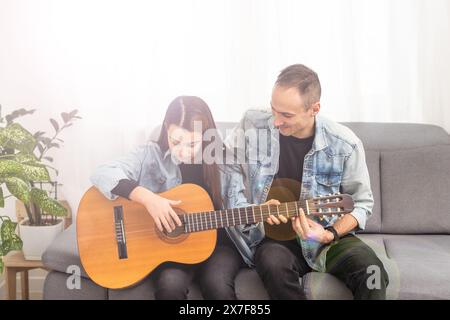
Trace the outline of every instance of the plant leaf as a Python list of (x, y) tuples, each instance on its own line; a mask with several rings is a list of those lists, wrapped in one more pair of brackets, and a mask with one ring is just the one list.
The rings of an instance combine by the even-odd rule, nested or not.
[(16, 118), (29, 114), (33, 114), (36, 109), (28, 110), (21, 108), (22, 109), (15, 110), (11, 113), (5, 116), (5, 118), (7, 122), (8, 125), (12, 123)]
[(0, 236), (2, 240), (3, 254), (6, 254), (10, 251), (15, 250), (21, 250), (23, 245), (22, 241), (18, 235), (16, 234), (15, 230), (17, 226), (17, 223), (12, 221), (8, 219), (9, 220), (4, 220), (0, 228)]
[(40, 139), (45, 145), (49, 145), (47, 144), (51, 143), (51, 139), (47, 137), (41, 137)]
[(50, 143), (49, 145), (48, 143), (48, 148), (57, 147), (55, 148), (60, 148), (60, 145), (57, 143)]
[(66, 123), (69, 121), (70, 121), (71, 115), (70, 117), (69, 113), (63, 112), (62, 111), (61, 116), (63, 120), (65, 124)]
[(37, 146), (41, 154), (44, 152), (44, 147), (39, 143), (38, 142)]
[(35, 155), (31, 153), (26, 153), (20, 152), (16, 154), (15, 155), (15, 160), (20, 163), (25, 164), (31, 164), (38, 163), (38, 160)]
[(11, 148), (19, 150), (24, 152), (31, 153), (34, 149), (37, 142), (33, 135), (25, 129), (18, 123), (13, 123), (8, 125), (8, 126), (4, 128), (0, 128), (0, 144), (5, 148)]
[(11, 194), (26, 204), (29, 204), (30, 198), (30, 194), (29, 190), (30, 186), (29, 183), (17, 177), (4, 177), (6, 178), (1, 178), (0, 182), (5, 182), (8, 189)]
[(65, 216), (67, 213), (67, 209), (59, 202), (54, 199), (50, 198), (47, 193), (43, 190), (36, 188), (32, 188), (30, 192), (31, 200), (43, 210), (43, 212), (56, 216)]
[(38, 140), (39, 140), (40, 137), (46, 133), (42, 131), (38, 131), (34, 133), (33, 135), (37, 141)]
[(16, 176), (20, 174), (24, 171), (21, 163), (18, 162), (10, 159), (4, 159), (0, 160), (0, 178), (3, 177)]
[(0, 207), (3, 208), (4, 208), (4, 207), (5, 202), (4, 204), (4, 198), (3, 191), (2, 187), (0, 187)]
[(20, 175), (21, 178), (31, 181), (50, 181), (50, 177), (49, 173), (47, 169), (43, 164), (36, 163), (31, 165), (26, 164), (22, 164), (23, 168), (23, 174)]
[(20, 154), (16, 159), (23, 161), (22, 163), (18, 161), (12, 160), (0, 160), (0, 178), (11, 177), (18, 177), (26, 181), (49, 181), (50, 179), (49, 173), (45, 165), (38, 162), (31, 156)]
[(59, 126), (58, 122), (54, 119), (51, 118), (50, 121), (54, 128), (57, 133), (59, 130)]

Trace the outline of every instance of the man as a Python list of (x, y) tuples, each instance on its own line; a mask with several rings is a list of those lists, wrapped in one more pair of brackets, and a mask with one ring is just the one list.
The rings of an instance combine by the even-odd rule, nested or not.
[[(297, 235), (296, 239), (289, 241), (278, 241), (266, 238), (256, 247), (255, 260), (256, 268), (271, 298), (276, 299), (301, 299), (305, 297), (298, 278), (313, 270), (330, 273), (344, 282), (352, 292), (355, 299), (385, 299), (388, 276), (381, 262), (372, 249), (354, 235), (355, 231), (364, 229), (368, 218), (372, 213), (373, 202), (368, 171), (362, 142), (351, 130), (344, 126), (318, 115), (320, 108), (321, 87), (317, 74), (306, 66), (298, 64), (287, 67), (281, 71), (273, 88), (271, 102), (271, 111), (248, 110), (228, 141), (244, 141), (243, 145), (233, 146), (239, 149), (244, 148), (249, 192), (249, 201), (253, 203), (264, 203), (271, 188), (277, 179), (296, 181), (299, 185), (297, 197), (303, 199), (340, 192), (350, 194), (354, 201), (354, 210), (340, 218), (334, 217), (326, 217), (321, 220), (308, 218), (301, 209), (298, 217), (292, 219), (291, 224)], [(281, 215), (276, 217), (272, 215), (266, 220), (270, 224), (286, 223), (287, 219)], [(373, 269), (380, 278), (373, 284), (370, 280), (374, 273)], [(248, 134), (249, 131), (257, 131), (257, 134)]]

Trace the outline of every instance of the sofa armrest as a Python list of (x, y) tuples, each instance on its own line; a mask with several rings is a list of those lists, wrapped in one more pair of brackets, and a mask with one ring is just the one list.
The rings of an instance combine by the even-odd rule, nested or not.
[(67, 269), (71, 266), (76, 266), (80, 268), (81, 274), (82, 277), (89, 278), (82, 266), (78, 251), (76, 235), (76, 225), (74, 223), (58, 235), (49, 247), (47, 248), (42, 257), (43, 265), (49, 270), (53, 270), (65, 273), (74, 272)]

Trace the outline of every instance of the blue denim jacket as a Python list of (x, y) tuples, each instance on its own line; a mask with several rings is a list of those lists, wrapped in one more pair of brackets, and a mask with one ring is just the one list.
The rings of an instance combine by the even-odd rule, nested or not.
[[(312, 148), (305, 157), (303, 171), (300, 199), (304, 199), (338, 192), (350, 194), (353, 198), (355, 207), (352, 213), (358, 223), (358, 230), (364, 229), (368, 218), (372, 214), (373, 198), (363, 145), (359, 138), (347, 127), (320, 116), (316, 116), (315, 123), (315, 136)], [(244, 154), (247, 163), (244, 167), (246, 174), (246, 183), (249, 187), (247, 196), (250, 202), (260, 204), (266, 201), (274, 176), (278, 172), (279, 150), (279, 131), (274, 127), (271, 110), (248, 110), (240, 123), (226, 139), (226, 144), (231, 148), (237, 149), (238, 154)], [(325, 265), (326, 253), (331, 245), (323, 245), (318, 242), (297, 238), (304, 256), (310, 267), (317, 271), (325, 272)], [(324, 226), (333, 225), (337, 218), (325, 217), (322, 221), (316, 220)]]
[[(158, 144), (153, 141), (147, 144), (139, 147), (129, 154), (121, 158), (109, 162), (98, 167), (91, 176), (91, 181), (105, 196), (111, 200), (117, 199), (117, 195), (112, 194), (111, 191), (118, 184), (121, 179), (131, 179), (137, 181), (139, 185), (144, 187), (156, 193), (163, 192), (180, 184), (182, 180), (180, 169), (173, 161), (169, 149), (163, 155)], [(219, 165), (221, 176), (221, 190), (224, 201), (224, 208), (219, 209), (243, 207), (250, 205), (244, 193), (244, 185), (241, 172), (233, 165)], [(259, 224), (247, 225), (225, 228), (226, 232), (237, 248), (247, 265), (253, 267), (253, 254), (257, 245), (264, 237), (263, 227), (261, 223)]]

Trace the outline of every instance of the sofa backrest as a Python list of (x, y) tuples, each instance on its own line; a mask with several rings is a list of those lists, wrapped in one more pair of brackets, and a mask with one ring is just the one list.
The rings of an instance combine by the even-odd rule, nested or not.
[(355, 132), (364, 144), (375, 202), (373, 213), (364, 232), (369, 233), (403, 233), (407, 234), (424, 233), (450, 233), (450, 137), (444, 129), (434, 125), (399, 123), (356, 123), (343, 123)]

